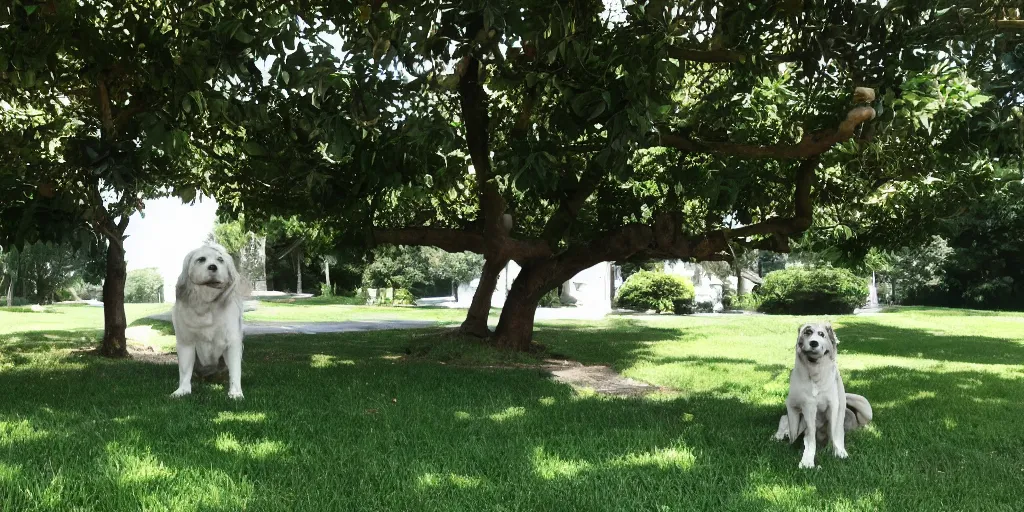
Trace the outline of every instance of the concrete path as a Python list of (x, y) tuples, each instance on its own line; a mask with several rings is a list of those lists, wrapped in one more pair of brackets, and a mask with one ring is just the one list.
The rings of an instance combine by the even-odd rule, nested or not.
[[(244, 335), (289, 334), (311, 334), (345, 332), (355, 332), (396, 329), (411, 329), (431, 327), (438, 324), (432, 321), (404, 320), (367, 320), (365, 321), (322, 322), (255, 322), (245, 321), (244, 326)], [(170, 322), (171, 316), (170, 312), (148, 316), (153, 319)]]

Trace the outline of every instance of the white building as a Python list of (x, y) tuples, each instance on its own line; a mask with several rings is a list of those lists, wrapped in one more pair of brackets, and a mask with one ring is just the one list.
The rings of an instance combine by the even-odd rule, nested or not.
[[(601, 262), (578, 273), (561, 286), (561, 301), (594, 312), (611, 312), (614, 293), (621, 281), (618, 267), (609, 262)], [(514, 280), (522, 269), (514, 262), (509, 262), (499, 275), (497, 286), (491, 300), (492, 307), (502, 307)], [(480, 281), (478, 277), (469, 282), (459, 285), (457, 307), (469, 307)]]

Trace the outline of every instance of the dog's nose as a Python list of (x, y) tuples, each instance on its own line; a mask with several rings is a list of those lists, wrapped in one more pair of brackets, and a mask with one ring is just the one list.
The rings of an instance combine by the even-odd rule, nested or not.
[(217, 271), (218, 267), (216, 266), (218, 265), (212, 264), (207, 267), (209, 271)]
[[(812, 348), (817, 348), (819, 344), (816, 340), (812, 340), (809, 344)], [(210, 266), (213, 267), (213, 265)]]

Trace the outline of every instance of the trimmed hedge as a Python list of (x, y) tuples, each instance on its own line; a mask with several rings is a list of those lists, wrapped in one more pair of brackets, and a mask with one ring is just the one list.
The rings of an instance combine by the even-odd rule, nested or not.
[(682, 277), (659, 272), (645, 271), (639, 271), (630, 276), (618, 291), (616, 301), (618, 307), (640, 311), (654, 310), (658, 312), (669, 311), (680, 311), (686, 309), (686, 304), (692, 304), (695, 294), (693, 286), (690, 281)]
[(779, 270), (767, 274), (758, 292), (759, 311), (770, 314), (792, 314), (797, 315), (820, 314), (849, 314), (866, 302), (868, 291), (866, 280), (845, 269), (824, 268), (812, 270), (795, 269)]

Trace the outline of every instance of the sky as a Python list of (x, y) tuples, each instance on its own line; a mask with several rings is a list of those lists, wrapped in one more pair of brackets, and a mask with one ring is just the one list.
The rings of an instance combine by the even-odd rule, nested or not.
[(201, 197), (192, 205), (184, 204), (177, 196), (146, 201), (145, 218), (136, 212), (131, 218), (126, 232), (125, 249), (128, 270), (156, 267), (164, 279), (164, 296), (166, 301), (174, 302), (174, 286), (181, 269), (185, 255), (193, 249), (202, 245), (213, 228), (216, 217), (217, 204), (214, 199)]

